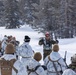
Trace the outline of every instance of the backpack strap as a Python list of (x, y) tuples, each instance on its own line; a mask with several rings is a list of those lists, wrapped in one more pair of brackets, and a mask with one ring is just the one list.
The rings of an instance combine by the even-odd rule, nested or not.
[(57, 68), (54, 62), (52, 62), (56, 72), (56, 75), (60, 75), (59, 74), (57, 70)]
[(18, 71), (14, 66), (12, 67), (17, 74), (18, 72)]
[(58, 65), (60, 65), (61, 71), (60, 70), (61, 74), (63, 73), (61, 64), (57, 61)]
[(15, 59), (11, 59), (13, 60), (10, 60), (12, 68), (13, 68), (16, 73), (18, 73), (18, 70), (12, 65), (18, 60)]
[(35, 67), (35, 72), (40, 66), (42, 65), (39, 65)]
[(42, 65), (42, 68), (45, 70), (47, 70), (47, 67), (44, 65)]
[[(46, 66), (49, 62), (49, 59), (46, 64)], [(50, 56), (48, 54), (48, 60)]]
[(28, 75), (30, 75), (31, 72), (34, 72), (38, 75), (40, 75), (35, 71), (42, 65), (38, 65), (33, 69), (29, 69), (28, 65), (27, 68), (28, 72), (29, 70)]

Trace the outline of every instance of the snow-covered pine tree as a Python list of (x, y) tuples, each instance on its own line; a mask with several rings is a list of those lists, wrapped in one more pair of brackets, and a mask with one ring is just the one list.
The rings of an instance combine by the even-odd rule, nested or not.
[(3, 1), (0, 1), (0, 26), (4, 26), (5, 25), (4, 20), (4, 8)]
[(19, 29), (20, 25), (19, 20), (20, 20), (19, 16), (20, 16), (18, 5), (18, 1), (14, 0), (6, 0), (5, 5), (5, 15), (6, 27), (7, 29), (16, 28), (18, 27)]

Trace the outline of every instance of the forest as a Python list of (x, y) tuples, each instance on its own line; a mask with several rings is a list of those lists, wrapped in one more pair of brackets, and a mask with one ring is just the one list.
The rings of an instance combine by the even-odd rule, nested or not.
[(5, 26), (6, 29), (19, 28), (26, 23), (27, 24), (33, 28), (34, 29), (38, 30), (39, 32), (46, 33), (44, 32), (49, 31), (51, 35), (55, 35), (56, 40), (58, 38), (72, 38), (76, 37), (76, 1), (74, 0), (0, 0), (0, 26)]

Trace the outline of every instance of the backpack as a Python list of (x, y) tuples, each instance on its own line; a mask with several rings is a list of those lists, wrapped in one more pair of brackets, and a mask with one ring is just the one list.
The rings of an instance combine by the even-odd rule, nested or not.
[(18, 72), (18, 71), (13, 65), (16, 61), (16, 59), (6, 60), (3, 58), (1, 60), (0, 58), (0, 63), (1, 75), (12, 75), (12, 68), (17, 74)]
[(32, 72), (34, 72), (38, 75), (39, 74), (35, 71), (42, 65), (39, 65), (37, 66), (33, 69), (29, 69), (29, 67), (27, 65), (28, 75)]

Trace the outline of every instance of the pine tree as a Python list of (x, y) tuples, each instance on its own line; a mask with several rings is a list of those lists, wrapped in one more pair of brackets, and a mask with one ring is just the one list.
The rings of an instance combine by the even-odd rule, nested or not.
[(4, 26), (5, 25), (4, 20), (4, 8), (3, 1), (0, 1), (0, 26)]
[[(20, 27), (19, 18), (19, 13), (18, 2), (15, 0), (7, 0), (5, 6), (5, 18), (6, 24), (6, 28), (10, 29), (11, 28), (17, 28), (18, 27), (19, 28)], [(6, 4), (7, 4), (7, 5), (6, 6)]]
[(39, 4), (39, 1), (37, 0), (20, 0), (20, 8), (19, 6), (20, 10), (21, 14), (22, 12), (22, 17), (23, 21), (29, 24), (31, 24), (34, 20), (34, 19), (37, 17), (33, 14), (38, 11), (37, 10), (35, 7), (36, 4)]

